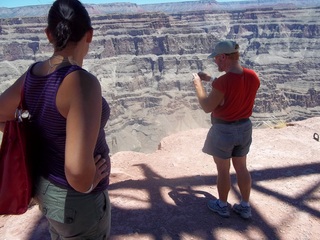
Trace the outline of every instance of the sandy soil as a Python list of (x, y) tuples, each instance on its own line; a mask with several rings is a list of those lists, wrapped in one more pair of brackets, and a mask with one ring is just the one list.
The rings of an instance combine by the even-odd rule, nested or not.
[[(201, 152), (201, 148), (208, 129), (196, 129), (172, 135), (162, 140), (158, 151), (151, 154), (146, 154), (130, 152), (120, 152), (112, 156), (112, 170), (110, 190), (110, 196), (112, 204), (112, 234), (111, 239), (161, 239), (165, 240), (174, 239), (240, 239), (271, 239), (296, 240), (319, 239), (320, 233), (320, 142), (313, 139), (314, 132), (320, 133), (320, 118), (312, 118), (307, 120), (286, 125), (276, 129), (254, 129), (254, 141), (248, 159), (248, 166), (252, 174), (253, 182), (251, 198), (251, 204), (253, 208), (253, 218), (249, 220), (244, 220), (232, 212), (230, 218), (223, 218), (209, 211), (206, 206), (208, 199), (213, 199), (217, 197), (215, 165), (211, 157)], [(23, 215), (17, 216), (0, 216), (0, 240), (49, 239), (46, 220), (42, 218), (36, 205)], [(237, 187), (235, 175), (232, 168), (232, 187), (228, 200), (231, 205), (239, 201), (239, 191)]]

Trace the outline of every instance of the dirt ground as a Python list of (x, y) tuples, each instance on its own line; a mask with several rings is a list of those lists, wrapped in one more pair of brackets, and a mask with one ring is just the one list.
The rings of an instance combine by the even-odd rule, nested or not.
[[(320, 133), (320, 118), (312, 118), (307, 120), (286, 125), (277, 128), (255, 129), (253, 143), (248, 159), (248, 167), (251, 171), (253, 182), (251, 196), (251, 201), (253, 216), (251, 220), (244, 220), (231, 211), (231, 218), (223, 218), (209, 211), (206, 206), (207, 200), (217, 198), (215, 165), (211, 157), (200, 152), (208, 129), (196, 129), (172, 135), (162, 140), (158, 150), (151, 154), (146, 154), (130, 152), (120, 152), (112, 156), (112, 171), (110, 189), (109, 193), (112, 205), (112, 222), (111, 239), (116, 240), (120, 239), (153, 240), (230, 239), (234, 240), (253, 239), (314, 240), (319, 239), (320, 233), (320, 142), (313, 139), (314, 132)], [(49, 239), (46, 220), (42, 218), (36, 205), (25, 214), (18, 216), (0, 216), (0, 240), (44, 240)], [(231, 205), (239, 201), (239, 193), (234, 172), (231, 167), (232, 179), (232, 186), (228, 200)]]

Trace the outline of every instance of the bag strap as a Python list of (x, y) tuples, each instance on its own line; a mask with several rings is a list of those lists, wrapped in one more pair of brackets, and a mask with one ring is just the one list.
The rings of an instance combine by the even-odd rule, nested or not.
[(28, 72), (30, 68), (29, 68), (27, 72), (25, 73), (25, 77), (24, 77), (21, 89), (20, 96), (20, 101), (15, 113), (15, 117), (19, 122), (23, 122), (24, 120), (28, 120), (32, 117), (31, 116), (24, 103), (24, 91), (25, 83)]
[(21, 90), (20, 97), (20, 101), (18, 107), (18, 109), (23, 109), (23, 104), (24, 106), (23, 102), (24, 92), (23, 94), (24, 89), (23, 91), (24, 86), (23, 85)]
[(23, 100), (24, 100), (24, 89), (27, 76), (33, 67), (34, 66), (38, 63), (36, 62), (32, 64), (28, 67), (28, 69), (25, 73), (25, 74), (22, 84), (20, 95), (20, 101), (18, 107), (18, 108), (22, 109), (26, 109), (26, 107)]

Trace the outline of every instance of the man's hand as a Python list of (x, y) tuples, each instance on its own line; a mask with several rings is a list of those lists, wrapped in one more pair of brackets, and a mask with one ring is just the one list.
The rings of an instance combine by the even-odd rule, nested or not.
[(197, 74), (201, 80), (206, 81), (207, 81), (207, 82), (211, 80), (211, 76), (210, 76), (207, 74), (203, 72), (198, 72)]
[(211, 80), (211, 77), (204, 73), (200, 73), (199, 77), (199, 73), (193, 73), (193, 79), (194, 85), (199, 102), (203, 110), (207, 113), (209, 113), (215, 110), (215, 109), (219, 104), (223, 104), (223, 102), (224, 94), (214, 88), (213, 88), (208, 96), (203, 86), (203, 85), (201, 77), (200, 76), (205, 79), (207, 82), (209, 77)]
[(191, 74), (193, 75), (193, 80), (196, 91), (197, 89), (197, 94), (199, 90), (202, 89), (203, 89), (203, 87), (200, 76), (196, 73)]

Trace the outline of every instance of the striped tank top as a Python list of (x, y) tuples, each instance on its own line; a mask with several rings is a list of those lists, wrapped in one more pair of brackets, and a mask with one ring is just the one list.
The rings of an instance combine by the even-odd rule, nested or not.
[[(32, 69), (35, 64), (31, 66), (27, 73), (24, 88), (24, 97), (25, 105), (31, 114), (33, 127), (36, 129), (43, 145), (39, 151), (39, 156), (41, 156), (41, 175), (53, 183), (64, 188), (72, 189), (72, 188), (67, 181), (64, 170), (65, 154), (66, 132), (66, 119), (59, 112), (56, 105), (56, 96), (60, 85), (67, 75), (74, 71), (86, 71), (78, 66), (74, 65), (66, 66), (59, 69), (46, 76), (37, 76), (32, 73)], [(99, 154), (107, 160), (108, 167), (110, 176), (110, 166), (109, 149), (106, 142), (104, 128), (110, 116), (110, 109), (107, 102), (103, 97), (102, 102), (102, 108), (101, 123), (97, 143), (94, 152), (94, 156)], [(97, 192), (107, 189), (109, 182), (109, 176), (101, 181), (93, 192)]]

